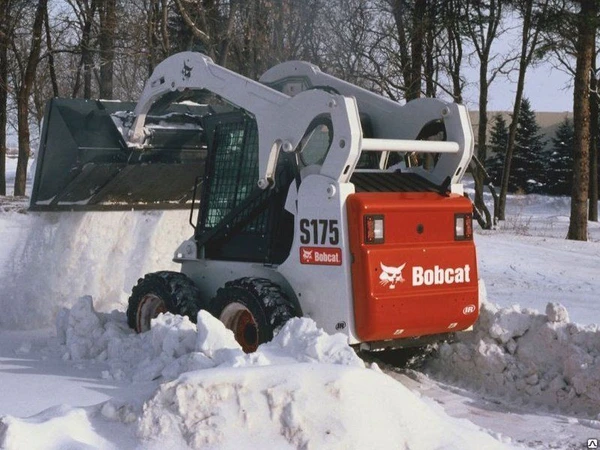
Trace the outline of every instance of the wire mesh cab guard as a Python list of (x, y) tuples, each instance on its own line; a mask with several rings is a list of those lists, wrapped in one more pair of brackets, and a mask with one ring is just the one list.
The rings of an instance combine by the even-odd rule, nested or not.
[(242, 112), (234, 112), (206, 117), (203, 123), (205, 129), (209, 149), (200, 205), (199, 223), (196, 229), (196, 240), (199, 247), (204, 247), (205, 258), (214, 259), (279, 263), (287, 257), (293, 235), (293, 217), (283, 208), (288, 188), (294, 177), (294, 165), (291, 158), (286, 155), (280, 158), (278, 166), (277, 184), (272, 188), (263, 190), (257, 186), (258, 162), (258, 134), (255, 119)]

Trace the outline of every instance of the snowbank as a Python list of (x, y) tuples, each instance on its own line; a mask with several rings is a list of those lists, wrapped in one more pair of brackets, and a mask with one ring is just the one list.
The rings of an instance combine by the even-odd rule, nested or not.
[(434, 376), (470, 389), (482, 389), (491, 395), (507, 397), (522, 404), (543, 405), (568, 413), (600, 419), (600, 327), (593, 325), (584, 326), (569, 322), (567, 309), (558, 303), (548, 303), (545, 314), (515, 306), (502, 309), (489, 303), (483, 303), (480, 316), (473, 333), (462, 336), (458, 342), (440, 345), (437, 356), (427, 363), (427, 371)]
[(260, 347), (260, 351), (247, 356), (241, 349), (230, 331), (225, 329), (220, 321), (204, 311), (200, 312), (198, 325), (193, 324), (187, 317), (169, 314), (162, 314), (152, 321), (152, 328), (148, 333), (136, 334), (127, 326), (125, 313), (115, 311), (108, 314), (95, 312), (91, 296), (84, 296), (70, 309), (63, 308), (57, 316), (57, 334), (64, 360), (84, 361), (89, 360), (106, 363), (109, 369), (103, 373), (103, 378), (137, 382), (176, 378), (182, 373), (194, 370), (218, 367), (242, 367), (305, 362), (314, 363), (341, 364), (347, 366), (364, 367), (363, 363), (346, 343), (346, 339), (342, 334), (330, 336), (317, 328), (314, 322), (306, 319), (292, 319), (274, 340)]
[[(81, 443), (102, 448), (86, 419), (95, 416), (129, 425), (144, 448), (238, 449), (243, 442), (244, 448), (385, 449), (403, 448), (422, 449), (458, 449), (505, 448), (502, 444), (467, 421), (450, 418), (440, 407), (428, 404), (408, 389), (374, 367), (366, 369), (363, 362), (346, 343), (342, 335), (328, 336), (308, 318), (291, 319), (270, 343), (260, 346), (257, 352), (248, 355), (243, 352), (229, 331), (216, 319), (204, 311), (199, 312), (197, 327), (186, 318), (165, 314), (155, 319), (149, 332), (137, 335), (126, 329), (122, 313), (101, 314), (95, 311), (90, 297), (82, 297), (71, 310), (62, 310), (57, 319), (57, 332), (67, 359), (108, 362), (111, 374), (136, 379), (160, 378), (163, 382), (141, 408), (113, 400), (93, 408), (49, 411), (33, 419), (2, 418), (0, 425), (0, 444), (12, 448), (28, 442), (23, 433), (50, 435), (48, 448), (57, 448), (69, 442), (61, 432), (71, 430), (67, 415), (80, 427)], [(62, 425), (51, 435), (49, 425), (53, 421)]]
[(170, 442), (180, 442), (192, 448), (236, 449), (243, 443), (245, 448), (383, 449), (406, 448), (422, 449), (443, 448), (469, 449), (500, 448), (501, 444), (490, 437), (456, 423), (443, 413), (432, 409), (401, 384), (375, 371), (341, 365), (315, 364), (303, 363), (276, 367), (268, 366), (192, 372), (174, 382), (163, 384), (153, 398), (146, 403), (138, 425), (138, 436), (160, 448)]
[[(24, 231), (6, 233), (7, 240), (0, 243), (0, 251), (5, 259), (4, 269), (0, 271), (0, 307), (3, 312), (0, 321), (2, 328), (20, 328), (45, 327), (52, 324), (59, 308), (73, 305), (73, 300), (84, 295), (91, 295), (100, 300), (95, 306), (103, 312), (118, 308), (124, 310), (132, 288), (145, 273), (161, 270), (177, 270), (178, 266), (172, 262), (173, 253), (181, 242), (192, 233), (188, 220), (188, 211), (150, 211), (27, 213), (8, 212), (1, 215), (0, 224), (13, 225), (17, 220), (23, 225)], [(6, 234), (0, 229), (0, 237)]]
[(57, 449), (111, 449), (116, 448), (95, 432), (90, 420), (89, 412), (82, 408), (74, 408), (62, 405), (47, 410), (31, 418), (21, 419), (8, 416), (2, 417), (0, 421), (0, 448), (7, 449), (26, 449), (30, 450)]

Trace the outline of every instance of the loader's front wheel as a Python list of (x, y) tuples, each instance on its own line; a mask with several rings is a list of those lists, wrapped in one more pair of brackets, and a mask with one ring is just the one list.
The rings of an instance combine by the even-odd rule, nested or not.
[(161, 313), (169, 312), (175, 314), (188, 316), (192, 322), (196, 322), (197, 315), (200, 309), (206, 309), (205, 303), (202, 299), (200, 292), (191, 279), (182, 273), (167, 271), (162, 271), (148, 274), (141, 278), (133, 289), (128, 303), (127, 316), (129, 326), (139, 333), (149, 331), (151, 320)]
[(291, 318), (297, 315), (294, 306), (288, 297), (278, 285), (267, 279), (247, 277), (225, 283), (224, 287), (219, 289), (210, 306), (210, 312), (224, 323), (227, 328), (233, 331), (235, 338), (246, 353), (254, 352), (260, 344), (270, 341), (278, 330)]

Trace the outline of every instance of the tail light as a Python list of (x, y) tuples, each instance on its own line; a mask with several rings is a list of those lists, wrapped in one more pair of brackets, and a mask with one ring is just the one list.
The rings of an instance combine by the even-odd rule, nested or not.
[(364, 220), (365, 226), (365, 243), (370, 244), (379, 244), (384, 243), (384, 215), (366, 215)]
[(455, 240), (461, 241), (462, 240), (472, 240), (473, 236), (472, 220), (472, 216), (471, 212), (466, 214), (455, 214)]

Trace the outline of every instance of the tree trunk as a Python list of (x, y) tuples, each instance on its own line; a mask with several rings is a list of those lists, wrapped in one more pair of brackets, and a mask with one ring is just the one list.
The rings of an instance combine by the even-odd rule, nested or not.
[(53, 49), (51, 32), (50, 28), (49, 23), (48, 11), (46, 9), (46, 13), (44, 19), (44, 25), (46, 36), (46, 43), (48, 54), (48, 64), (53, 92), (53, 97), (59, 97), (59, 91), (56, 74), (54, 60), (54, 56)]
[(6, 195), (6, 155), (7, 151), (6, 146), (7, 107), (8, 91), (8, 65), (9, 25), (11, 12), (8, 0), (0, 0), (0, 10), (4, 12), (0, 19), (0, 195)]
[(159, 0), (150, 0), (147, 14), (146, 33), (146, 41), (149, 43), (147, 57), (148, 73), (149, 77), (157, 64), (157, 51), (159, 46), (158, 33), (157, 29), (160, 27), (159, 23), (160, 21)]
[[(481, 161), (485, 161), (487, 156), (486, 140), (487, 138), (487, 113), (488, 93), (487, 70), (488, 65), (486, 60), (481, 60), (480, 71), (479, 75), (480, 81), (479, 110), (478, 138), (477, 153), (477, 158)], [(474, 169), (473, 174), (475, 185), (475, 195), (474, 204), (477, 210), (482, 211), (485, 216), (485, 229), (490, 229), (493, 223), (491, 215), (487, 207), (484, 202), (483, 192), (484, 188), (484, 180), (485, 176), (482, 170)]]
[(436, 47), (436, 40), (435, 38), (438, 27), (435, 22), (438, 16), (438, 12), (436, 8), (436, 2), (431, 2), (427, 10), (424, 25), (426, 32), (425, 72), (424, 70), (425, 86), (425, 97), (436, 97), (436, 87), (437, 73), (438, 71), (436, 61), (439, 51)]
[[(392, 7), (398, 39), (401, 67), (404, 83), (408, 89), (409, 86), (412, 78), (412, 64), (410, 56), (409, 46), (406, 40), (406, 32), (404, 23), (406, 15), (406, 6), (405, 4), (406, 0), (393, 0)], [(410, 100), (408, 90), (407, 92), (405, 96), (407, 100)]]
[(89, 9), (85, 4), (81, 4), (83, 20), (81, 42), (80, 40), (81, 61), (79, 66), (73, 91), (73, 97), (77, 97), (81, 86), (80, 76), (81, 78), (81, 70), (83, 67), (83, 97), (87, 99), (91, 98), (91, 85), (92, 77), (93, 55), (93, 49), (91, 45), (91, 34), (96, 8), (96, 0), (92, 0)]
[(29, 108), (29, 99), (32, 87), (34, 83), (40, 54), (41, 44), (41, 36), (44, 18), (47, 8), (47, 0), (39, 0), (37, 7), (32, 33), (32, 42), (30, 52), (27, 60), (27, 64), (20, 86), (17, 97), (18, 132), (19, 152), (16, 174), (14, 189), (15, 196), (24, 196), (26, 189), (27, 167), (30, 151)]
[[(589, 200), (589, 220), (598, 222), (598, 146), (599, 124), (599, 107), (598, 103), (599, 99), (597, 94), (592, 94), (590, 98), (590, 162), (589, 169), (590, 173)], [(595, 57), (592, 60), (592, 73), (595, 75), (590, 78), (590, 93), (597, 93), (598, 86), (598, 82), (595, 76), (597, 68), (595, 61)], [(594, 48), (593, 55), (596, 53)]]
[(593, 56), (597, 8), (595, 0), (581, 1), (581, 10), (578, 17), (578, 34), (576, 70), (574, 84), (574, 144), (573, 181), (571, 199), (571, 210), (570, 221), (567, 239), (578, 240), (587, 240), (588, 228), (587, 230), (589, 177), (590, 114), (590, 96), (589, 89), (590, 81), (591, 63)]
[(99, 94), (101, 99), (113, 99), (113, 74), (115, 50), (116, 11), (116, 0), (105, 0), (102, 4), (102, 8), (100, 12), (100, 32), (99, 36), (100, 58), (100, 79)]
[(447, 2), (441, 12), (441, 14), (446, 16), (446, 32), (448, 36), (448, 56), (449, 60), (448, 69), (450, 78), (452, 82), (452, 92), (453, 100), (457, 103), (463, 103), (462, 92), (462, 82), (460, 74), (461, 70), (463, 53), (462, 46), (462, 41), (463, 37), (460, 32), (460, 12), (461, 4), (455, 0)]
[(523, 95), (526, 70), (529, 64), (528, 57), (528, 37), (531, 29), (532, 7), (532, 0), (528, 0), (526, 6), (526, 10), (523, 19), (522, 42), (521, 52), (519, 64), (519, 70), (515, 102), (513, 107), (512, 120), (510, 125), (507, 145), (502, 175), (501, 186), (498, 204), (498, 210), (494, 213), (498, 220), (505, 220), (505, 215), (506, 199), (509, 183), (512, 159), (515, 147), (517, 127)]
[(421, 88), (424, 46), (426, 30), (426, 22), (425, 18), (427, 9), (427, 4), (426, 0), (416, 0), (415, 3), (413, 17), (413, 28), (411, 36), (411, 70), (409, 83), (407, 89), (406, 100), (418, 99), (421, 95)]
[[(498, 72), (498, 68), (493, 71), (491, 77), (488, 73), (492, 43), (498, 35), (498, 27), (502, 17), (502, 2), (498, 0), (492, 0), (487, 3), (483, 2), (465, 2), (467, 19), (466, 24), (468, 35), (475, 48), (479, 61), (479, 109), (478, 142), (477, 156), (480, 162), (486, 160), (487, 152), (486, 146), (487, 128), (487, 110), (489, 86)], [(475, 209), (485, 214), (485, 219), (480, 221), (483, 228), (491, 228), (493, 224), (491, 215), (484, 202), (483, 187), (485, 176), (484, 171), (474, 168), (473, 173), (475, 184)]]

